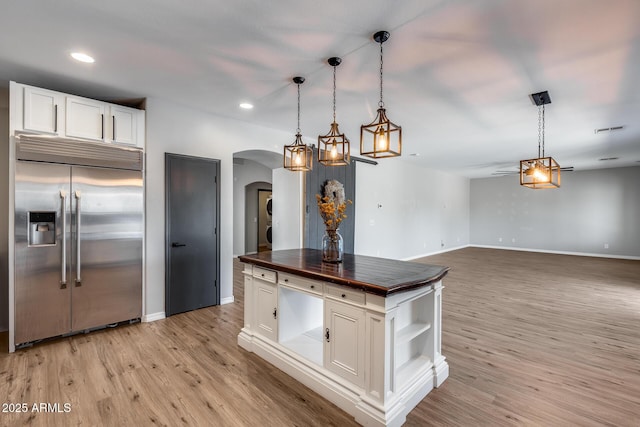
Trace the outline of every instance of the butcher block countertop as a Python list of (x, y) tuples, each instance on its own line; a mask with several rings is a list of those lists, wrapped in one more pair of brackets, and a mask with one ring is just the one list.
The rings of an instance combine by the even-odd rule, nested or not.
[(332, 283), (362, 290), (369, 293), (384, 296), (429, 285), (443, 278), (448, 273), (448, 267), (344, 253), (343, 262), (338, 264), (322, 263), (322, 251), (314, 249), (295, 249), (291, 250), (267, 251), (255, 254), (239, 256), (239, 261), (278, 271), (294, 274), (308, 278)]

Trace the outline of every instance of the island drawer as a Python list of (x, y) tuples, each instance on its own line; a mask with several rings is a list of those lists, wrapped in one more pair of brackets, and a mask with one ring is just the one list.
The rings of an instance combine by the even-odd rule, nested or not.
[(276, 283), (277, 279), (277, 275), (275, 271), (270, 270), (255, 266), (253, 268), (253, 276), (256, 278), (264, 280), (272, 283)]
[(365, 294), (363, 291), (359, 291), (342, 287), (326, 284), (326, 294), (328, 297), (358, 305), (365, 305)]
[(282, 285), (303, 290), (318, 295), (322, 295), (323, 291), (323, 283), (299, 277), (299, 276), (284, 273), (279, 273), (279, 283)]

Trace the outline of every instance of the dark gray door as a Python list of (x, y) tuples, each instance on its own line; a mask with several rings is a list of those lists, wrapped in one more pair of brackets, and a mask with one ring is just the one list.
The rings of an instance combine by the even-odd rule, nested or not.
[(166, 270), (166, 314), (171, 315), (204, 307), (219, 304), (219, 193), (219, 160), (199, 158), (165, 153), (166, 249), (167, 253)]
[(322, 219), (319, 214), (315, 195), (320, 194), (326, 181), (334, 179), (340, 181), (344, 186), (346, 198), (352, 200), (353, 204), (347, 206), (346, 214), (347, 218), (340, 224), (340, 232), (344, 241), (344, 249), (346, 253), (354, 253), (355, 210), (355, 183), (356, 177), (355, 170), (356, 166), (353, 157), (350, 164), (346, 166), (324, 166), (317, 161), (317, 155), (314, 154), (314, 163), (312, 171), (306, 173), (306, 209), (304, 229), (305, 237), (305, 247), (309, 248), (320, 249), (325, 227)]

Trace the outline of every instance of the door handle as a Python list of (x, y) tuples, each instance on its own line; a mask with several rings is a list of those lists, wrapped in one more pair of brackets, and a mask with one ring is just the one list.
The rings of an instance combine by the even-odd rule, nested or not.
[(61, 206), (62, 227), (61, 236), (62, 234), (61, 247), (62, 257), (61, 266), (61, 273), (60, 288), (64, 290), (67, 286), (66, 267), (67, 269), (66, 248), (67, 248), (66, 243), (67, 239), (66, 232), (66, 190), (60, 190)]
[(82, 191), (78, 190), (74, 192), (76, 200), (76, 274), (75, 283), (77, 287), (81, 286), (82, 282), (81, 273), (81, 228), (81, 192)]
[(176, 242), (172, 242), (172, 247), (184, 247), (187, 245), (185, 244), (184, 244)]

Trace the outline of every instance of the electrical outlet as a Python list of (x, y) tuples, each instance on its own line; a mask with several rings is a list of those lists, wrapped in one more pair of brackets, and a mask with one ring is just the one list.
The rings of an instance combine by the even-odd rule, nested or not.
[(604, 244), (604, 249), (609, 249), (609, 244), (607, 243)]
[(511, 239), (513, 244), (514, 243), (516, 242), (516, 239), (514, 238)]
[(499, 237), (498, 240), (498, 242), (502, 242), (503, 241), (502, 237)]

